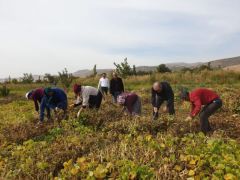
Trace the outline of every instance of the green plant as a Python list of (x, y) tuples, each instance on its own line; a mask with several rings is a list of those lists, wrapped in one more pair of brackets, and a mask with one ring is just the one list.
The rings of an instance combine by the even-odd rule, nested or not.
[(10, 89), (8, 89), (6, 85), (3, 85), (1, 89), (0, 87), (0, 96), (3, 96), (4, 97), (9, 95), (10, 91)]

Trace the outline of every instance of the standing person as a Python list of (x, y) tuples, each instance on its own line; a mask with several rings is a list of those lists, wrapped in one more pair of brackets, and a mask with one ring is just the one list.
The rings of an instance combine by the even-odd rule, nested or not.
[(100, 89), (103, 95), (105, 94), (106, 96), (108, 94), (109, 86), (109, 81), (107, 77), (106, 73), (103, 73), (103, 74), (99, 81), (99, 86), (98, 84), (99, 91)]
[(141, 114), (141, 107), (142, 109), (141, 103), (141, 99), (137, 94), (133, 93), (124, 93), (120, 94), (117, 98), (117, 103), (123, 106), (124, 106), (123, 112), (124, 111), (125, 111), (129, 114), (134, 116), (136, 115), (140, 116)]
[(46, 108), (53, 109), (56, 114), (59, 110), (60, 109), (64, 111), (64, 117), (62, 118), (66, 118), (67, 114), (67, 105), (68, 107), (67, 96), (63, 89), (57, 88), (45, 88), (44, 91), (44, 96), (41, 103), (40, 108), (40, 123), (43, 123), (44, 117), (44, 112)]
[[(211, 90), (204, 88), (199, 88), (191, 92), (189, 92), (185, 89), (182, 90), (180, 95), (182, 100), (186, 101), (191, 102), (192, 106), (192, 110), (190, 114), (186, 119), (186, 121), (189, 121), (193, 119), (199, 114), (200, 114), (200, 121), (201, 131), (206, 134), (207, 132), (211, 131), (211, 127), (208, 118), (212, 115), (219, 109), (221, 108), (223, 103), (218, 94)], [(201, 107), (204, 106), (203, 108)]]
[(124, 87), (122, 79), (119, 77), (118, 76), (116, 72), (113, 72), (113, 77), (110, 82), (110, 92), (113, 98), (113, 102), (116, 103), (117, 103), (117, 96), (124, 92)]
[(153, 120), (155, 120), (158, 118), (159, 114), (159, 110), (164, 101), (167, 101), (167, 107), (163, 110), (169, 113), (170, 115), (174, 115), (175, 114), (174, 103), (174, 94), (172, 88), (168, 82), (156, 82), (153, 84), (152, 91), (152, 97), (153, 115)]
[[(89, 86), (83, 86), (76, 84), (75, 84), (73, 88), (74, 92), (77, 97), (78, 101), (81, 97), (82, 99), (82, 105), (79, 111), (77, 116), (78, 116), (79, 118), (80, 114), (84, 108), (89, 107), (91, 109), (96, 108), (94, 109), (99, 109), (101, 105), (103, 95), (102, 97), (102, 95), (101, 91), (96, 88)], [(75, 107), (77, 105), (76, 103)]]

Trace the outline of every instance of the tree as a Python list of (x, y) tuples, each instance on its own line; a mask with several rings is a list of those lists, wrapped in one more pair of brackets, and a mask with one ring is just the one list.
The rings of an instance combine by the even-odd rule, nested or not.
[(58, 80), (57, 77), (54, 76), (50, 74), (46, 73), (44, 76), (44, 79), (49, 83), (53, 84), (57, 84)]
[(124, 62), (123, 62), (119, 64), (118, 64), (114, 62), (114, 64), (116, 68), (116, 72), (124, 78), (126, 78), (128, 76), (132, 75), (132, 69), (130, 65), (128, 64), (127, 59), (126, 57), (124, 60)]
[(156, 72), (162, 73), (171, 72), (171, 70), (164, 64), (162, 64), (158, 66), (156, 70), (158, 71)]
[(93, 68), (93, 76), (95, 77), (97, 74), (97, 65), (95, 64)]
[(26, 73), (24, 73), (22, 79), (22, 83), (27, 83), (25, 84), (29, 83), (27, 84), (33, 83), (34, 79), (31, 73), (30, 74)]
[(132, 75), (137, 75), (137, 73), (136, 66), (134, 64), (132, 70)]
[(63, 86), (67, 89), (69, 89), (69, 87), (70, 87), (72, 82), (74, 78), (72, 74), (68, 73), (67, 69), (65, 68), (63, 71), (58, 73), (59, 75), (59, 79)]
[(42, 83), (41, 77), (39, 76), (37, 81), (36, 79), (36, 83)]
[(18, 83), (18, 79), (14, 78), (13, 78), (11, 82), (14, 84), (17, 84)]

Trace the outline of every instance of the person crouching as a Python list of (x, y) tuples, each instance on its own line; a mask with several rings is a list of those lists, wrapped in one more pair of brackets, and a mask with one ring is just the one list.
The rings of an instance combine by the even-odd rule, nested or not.
[(117, 98), (117, 103), (121, 105), (125, 107), (124, 108), (123, 111), (130, 115), (137, 116), (135, 115), (140, 116), (141, 114), (141, 105), (142, 107), (141, 103), (141, 99), (137, 94), (133, 93), (124, 93), (120, 94)]
[[(77, 98), (78, 99), (76, 103), (79, 103), (79, 99), (82, 99), (82, 105), (79, 111), (78, 112), (77, 117), (79, 117), (82, 111), (87, 107), (91, 109), (96, 109), (98, 110), (100, 108), (103, 96), (101, 92), (101, 91), (96, 88), (89, 86), (82, 86), (78, 84), (75, 84), (73, 88), (74, 93)], [(77, 106), (77, 104), (74, 105)]]

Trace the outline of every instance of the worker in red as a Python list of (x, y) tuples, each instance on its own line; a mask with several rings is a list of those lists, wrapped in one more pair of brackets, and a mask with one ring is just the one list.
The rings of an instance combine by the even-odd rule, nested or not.
[(180, 95), (182, 100), (191, 102), (192, 106), (192, 110), (189, 116), (186, 120), (187, 121), (189, 121), (196, 117), (199, 113), (200, 115), (200, 119), (201, 131), (206, 134), (207, 132), (211, 131), (211, 127), (208, 118), (212, 115), (219, 109), (222, 107), (222, 101), (219, 96), (219, 95), (214, 92), (214, 91), (204, 88), (199, 88), (191, 92), (189, 92), (185, 89), (182, 90)]
[(117, 98), (117, 103), (125, 108), (123, 108), (123, 112), (124, 112), (130, 115), (136, 116), (140, 116), (141, 114), (141, 99), (137, 94), (133, 93), (125, 93), (127, 92), (120, 94)]

